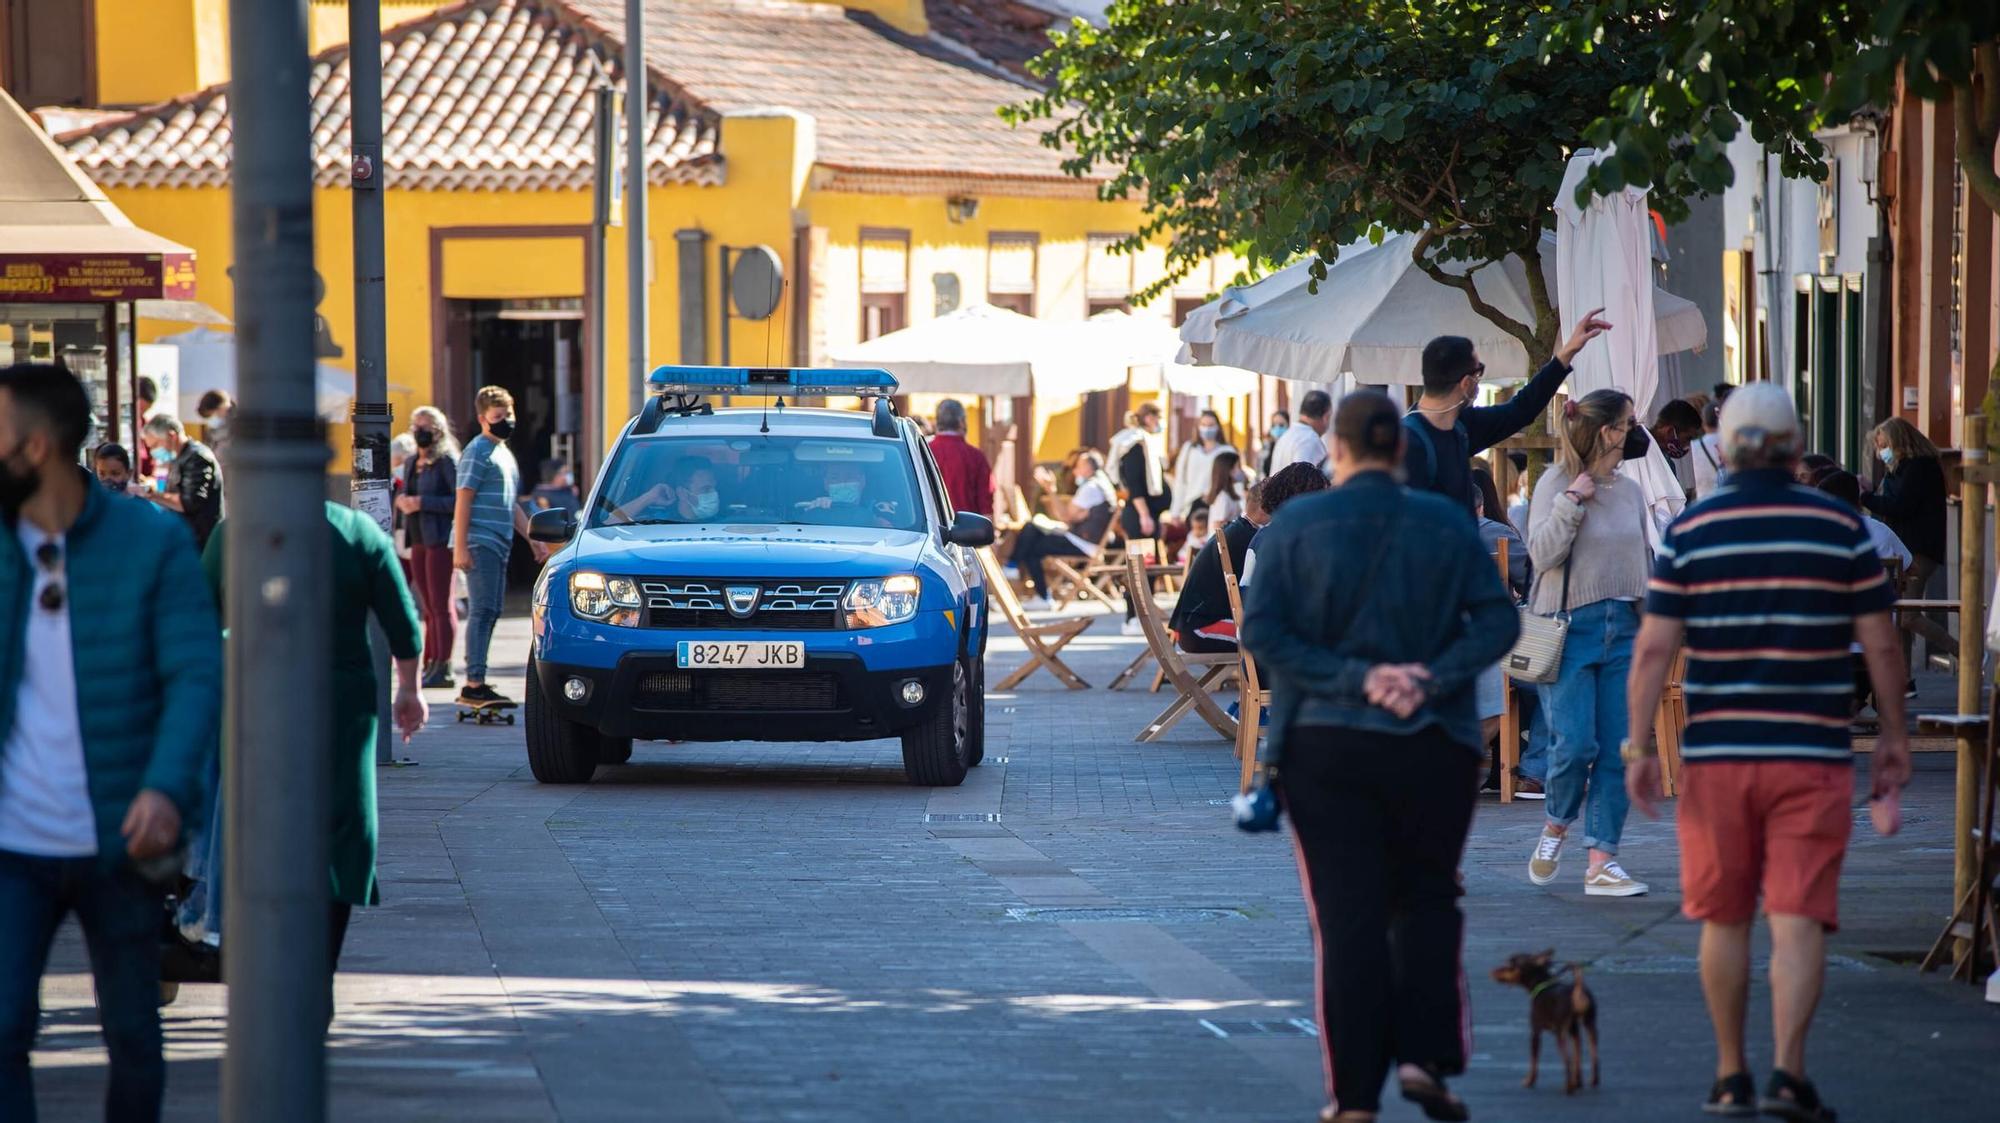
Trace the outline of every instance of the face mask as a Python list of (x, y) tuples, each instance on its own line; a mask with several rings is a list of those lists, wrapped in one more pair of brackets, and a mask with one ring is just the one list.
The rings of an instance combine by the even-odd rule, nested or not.
[(1893, 467), (1895, 456), (1894, 449), (1885, 447), (1878, 450), (1878, 456), (1885, 466), (1889, 466)]
[(128, 477), (124, 476), (104, 474), (98, 477), (102, 485), (115, 492), (124, 492), (128, 487), (130, 482)]
[(508, 440), (513, 434), (515, 429), (514, 419), (510, 417), (488, 425), (488, 430), (493, 438), (500, 441)]
[(18, 445), (13, 453), (0, 460), (0, 510), (4, 510), (9, 517), (16, 516), (20, 510), (39, 488), (40, 476), (32, 467), (22, 468), (15, 463), (20, 451)]
[(1220, 432), (1218, 427), (1205, 425), (1198, 428), (1199, 434), (1202, 440), (1207, 441), (1212, 441), (1219, 438)]
[(853, 505), (860, 501), (863, 485), (859, 482), (828, 483), (828, 498), (836, 505)]
[(694, 504), (694, 516), (699, 519), (706, 519), (714, 517), (720, 510), (720, 497), (718, 491), (706, 491), (696, 496)]
[(1650, 443), (1644, 431), (1635, 425), (1627, 431), (1622, 450), (1622, 459), (1629, 461), (1643, 458), (1647, 453)]
[(169, 465), (175, 460), (175, 452), (170, 449), (162, 448), (157, 450), (153, 454), (153, 458), (155, 462), (161, 465)]
[(1690, 446), (1681, 440), (1677, 434), (1659, 441), (1663, 454), (1671, 460), (1679, 460), (1688, 454)]
[(412, 429), (413, 440), (419, 449), (427, 449), (434, 446), (437, 440), (437, 434), (435, 430), (428, 427)]
[(1271, 435), (1273, 440), (1282, 437), (1289, 427), (1284, 424), (1276, 424), (1271, 427)]

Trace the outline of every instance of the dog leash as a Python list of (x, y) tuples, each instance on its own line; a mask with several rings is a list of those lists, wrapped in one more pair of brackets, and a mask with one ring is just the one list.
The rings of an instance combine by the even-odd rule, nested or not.
[(1603, 953), (1581, 963), (1573, 962), (1566, 963), (1548, 978), (1529, 990), (1531, 1000), (1550, 987), (1556, 984), (1564, 973), (1573, 973), (1584, 968), (1593, 967), (1602, 959), (1679, 915), (1679, 910), (1675, 909), (1627, 933)]

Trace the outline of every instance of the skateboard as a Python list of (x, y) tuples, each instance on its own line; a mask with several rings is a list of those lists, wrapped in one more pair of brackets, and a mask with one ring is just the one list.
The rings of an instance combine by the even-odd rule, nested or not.
[(472, 703), (458, 702), (456, 720), (460, 722), (471, 720), (478, 724), (489, 724), (504, 723), (510, 725), (515, 724), (515, 715), (512, 711), (518, 708), (519, 703), (508, 701), (504, 702)]

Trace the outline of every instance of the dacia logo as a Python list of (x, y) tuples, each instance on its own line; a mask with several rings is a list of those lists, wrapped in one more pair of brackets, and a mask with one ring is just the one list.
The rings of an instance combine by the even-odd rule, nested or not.
[(746, 618), (755, 613), (760, 591), (758, 586), (727, 586), (724, 591), (727, 605), (732, 616), (739, 618)]

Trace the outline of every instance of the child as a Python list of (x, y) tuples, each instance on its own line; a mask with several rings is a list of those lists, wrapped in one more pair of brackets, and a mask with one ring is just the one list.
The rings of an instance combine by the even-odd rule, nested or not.
[(1186, 540), (1176, 558), (1177, 562), (1185, 566), (1207, 543), (1211, 537), (1209, 529), (1209, 514), (1207, 508), (1197, 508), (1190, 512), (1188, 519), (1188, 534)]

